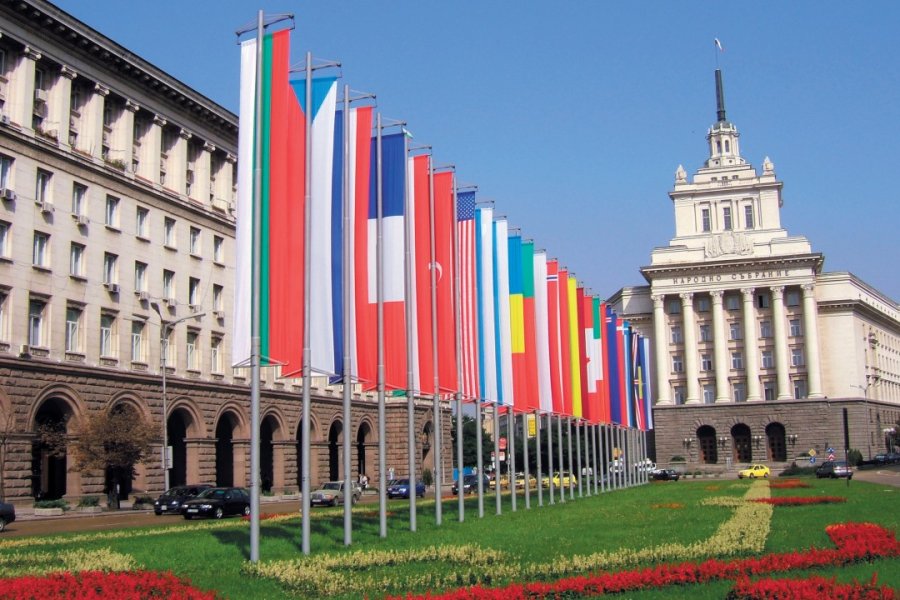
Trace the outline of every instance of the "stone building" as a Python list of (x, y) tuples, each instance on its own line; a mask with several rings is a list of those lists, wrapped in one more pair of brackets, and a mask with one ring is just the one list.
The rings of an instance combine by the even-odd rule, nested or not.
[[(230, 368), (235, 224), (233, 213), (238, 117), (46, 1), (0, 3), (0, 456), (6, 500), (29, 503), (30, 499), (100, 495), (105, 475), (73, 472), (66, 456), (52, 456), (34, 434), (41, 424), (59, 427), (74, 436), (88, 413), (128, 407), (163, 429), (161, 365), (166, 364), (168, 404), (165, 425), (172, 452), (171, 485), (193, 481), (237, 486), (249, 484), (249, 372)], [(377, 406), (373, 396), (354, 393), (353, 423), (341, 423), (341, 390), (316, 382), (312, 415), (312, 483), (339, 477), (345, 429), (353, 442), (353, 477), (364, 471), (377, 482)], [(266, 369), (261, 403), (262, 477), (264, 490), (280, 493), (299, 490), (300, 382)], [(388, 464), (406, 473), (406, 399), (387, 400)], [(422, 467), (433, 467), (433, 416), (429, 400), (416, 409), (415, 423)], [(161, 444), (141, 466), (129, 492), (159, 492), (163, 485)], [(446, 458), (450, 457), (449, 415), (444, 415)]]
[(823, 273), (824, 258), (804, 236), (791, 235), (781, 226), (782, 188), (771, 159), (765, 157), (760, 173), (741, 156), (739, 129), (726, 118), (721, 72), (716, 70), (717, 116), (707, 135), (709, 157), (690, 180), (683, 166), (678, 167), (670, 196), (675, 212), (675, 235), (668, 245), (652, 250), (650, 265), (640, 269), (649, 286), (623, 288), (610, 299), (616, 310), (652, 341), (654, 352), (654, 407), (656, 455), (662, 463), (680, 455), (692, 463), (723, 466), (754, 461), (786, 462), (811, 449), (824, 453), (830, 446), (843, 455), (843, 408), (847, 408), (851, 448), (860, 450), (866, 459), (886, 449), (886, 438), (900, 415), (900, 310), (895, 302), (849, 273)]

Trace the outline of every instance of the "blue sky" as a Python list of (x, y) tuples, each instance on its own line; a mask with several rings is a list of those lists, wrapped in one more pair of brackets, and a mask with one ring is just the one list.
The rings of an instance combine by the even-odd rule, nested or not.
[(638, 268), (649, 263), (651, 248), (667, 244), (675, 229), (669, 192), (679, 163), (692, 175), (706, 157), (705, 131), (715, 119), (713, 38), (721, 39), (728, 117), (740, 129), (743, 155), (757, 168), (769, 155), (784, 186), (782, 222), (790, 234), (808, 236), (815, 251), (824, 253), (826, 271), (851, 271), (893, 299), (900, 299), (897, 229), (900, 224), (900, 193), (887, 185), (898, 176), (900, 131), (899, 2), (776, 2), (436, 2), (409, 0), (386, 2), (244, 2), (236, 0), (125, 2), (118, 0), (58, 0), (59, 7), (231, 110), (238, 110), (238, 50), (233, 31), (255, 19), (256, 11), (296, 13), (292, 58), (299, 63), (307, 49), (319, 57), (342, 60), (344, 80), (355, 89), (378, 93), (379, 110), (387, 117), (407, 120), (417, 143), (433, 144), (436, 163), (456, 163), (459, 180), (479, 184), (481, 199), (495, 199), (497, 212), (570, 268), (587, 287), (605, 297), (624, 285), (644, 284)]

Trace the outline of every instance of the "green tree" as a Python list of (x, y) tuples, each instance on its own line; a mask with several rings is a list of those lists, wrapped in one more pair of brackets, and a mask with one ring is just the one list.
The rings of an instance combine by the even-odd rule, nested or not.
[[(462, 467), (472, 467), (477, 465), (478, 448), (476, 436), (477, 430), (477, 424), (475, 418), (463, 415), (463, 463)], [(490, 454), (493, 450), (493, 439), (489, 432), (483, 431), (482, 436), (482, 444), (481, 451), (483, 463), (486, 467), (490, 462)], [(456, 455), (456, 416), (454, 416), (451, 433), (453, 448), (453, 457), (455, 463)]]
[(77, 437), (70, 442), (73, 456), (73, 470), (84, 472), (101, 471), (106, 474), (108, 502), (111, 508), (119, 508), (119, 501), (117, 492), (118, 484), (134, 479), (134, 467), (144, 459), (152, 450), (152, 443), (158, 439), (158, 429), (141, 416), (131, 407), (120, 405), (109, 411), (96, 411), (86, 417)]

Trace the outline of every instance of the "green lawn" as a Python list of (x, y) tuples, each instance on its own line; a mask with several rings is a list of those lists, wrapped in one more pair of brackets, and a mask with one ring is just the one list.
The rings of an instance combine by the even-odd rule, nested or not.
[[(124, 535), (99, 537), (69, 536), (0, 540), (0, 575), (9, 576), (32, 561), (35, 570), (53, 563), (52, 557), (66, 551), (107, 549), (131, 557), (140, 568), (172, 571), (191, 580), (198, 588), (216, 590), (228, 598), (379, 597), (391, 586), (394, 592), (425, 591), (437, 581), (452, 585), (488, 578), (497, 585), (510, 575), (545, 565), (570, 565), (573, 557), (620, 550), (653, 548), (666, 544), (691, 545), (708, 539), (736, 513), (733, 507), (700, 504), (705, 499), (725, 496), (740, 499), (752, 484), (730, 480), (701, 480), (659, 483), (537, 508), (536, 496), (527, 512), (520, 494), (517, 513), (510, 512), (509, 497), (504, 498), (503, 515), (495, 515), (494, 496), (486, 496), (484, 519), (478, 519), (475, 499), (468, 499), (465, 523), (458, 523), (456, 499), (444, 503), (444, 525), (434, 526), (434, 502), (419, 502), (417, 533), (408, 532), (408, 503), (391, 501), (388, 538), (379, 539), (377, 505), (360, 506), (354, 517), (354, 545), (344, 548), (342, 512), (338, 509), (315, 510), (312, 521), (312, 556), (303, 560), (300, 550), (300, 518), (261, 523), (261, 567), (283, 573), (294, 567), (317, 578), (293, 589), (271, 577), (259, 576), (248, 569), (249, 527), (235, 520), (204, 524), (192, 529), (130, 530)], [(895, 530), (898, 525), (898, 490), (866, 483), (805, 479), (811, 488), (771, 490), (771, 496), (832, 495), (847, 497), (847, 503), (774, 508), (765, 552), (780, 552), (832, 545), (824, 529), (829, 523), (869, 521)], [(853, 565), (833, 574), (840, 580), (867, 580), (877, 571), (880, 582), (900, 590), (900, 558)], [(691, 598), (723, 598), (733, 584), (727, 581), (691, 588)], [(685, 596), (685, 588), (626, 594), (630, 599)], [(331, 593), (346, 588), (347, 576), (359, 587), (348, 594)], [(2, 562), (12, 552), (21, 556), (17, 562)], [(161, 523), (172, 525), (172, 519), (161, 519)], [(284, 561), (299, 559), (293, 566)]]

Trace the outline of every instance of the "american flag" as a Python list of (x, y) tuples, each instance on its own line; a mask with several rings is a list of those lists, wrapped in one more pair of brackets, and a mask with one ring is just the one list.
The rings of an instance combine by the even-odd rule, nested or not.
[(477, 333), (477, 307), (475, 237), (475, 191), (467, 191), (457, 193), (457, 236), (460, 277), (460, 308), (461, 320), (459, 331), (462, 354), (462, 380), (460, 384), (460, 391), (466, 399), (478, 398), (479, 383)]

